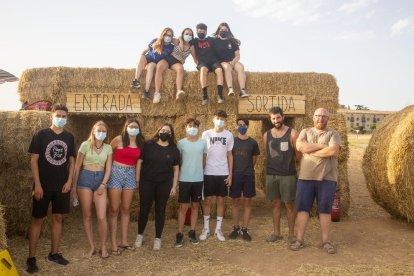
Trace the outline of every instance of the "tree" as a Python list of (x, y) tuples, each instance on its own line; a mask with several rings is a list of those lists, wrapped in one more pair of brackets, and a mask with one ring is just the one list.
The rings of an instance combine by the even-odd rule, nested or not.
[(371, 110), (369, 108), (363, 105), (354, 105), (357, 111), (358, 110)]

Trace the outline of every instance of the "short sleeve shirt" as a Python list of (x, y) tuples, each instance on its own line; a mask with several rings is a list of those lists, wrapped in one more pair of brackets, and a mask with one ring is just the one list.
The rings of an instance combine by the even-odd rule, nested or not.
[(223, 40), (219, 38), (215, 38), (213, 44), (213, 48), (219, 62), (228, 62), (232, 61), (235, 57), (235, 52), (239, 50), (239, 46), (231, 40), (227, 39), (228, 40)]
[(204, 154), (207, 154), (207, 145), (206, 141), (202, 139), (198, 139), (197, 141), (190, 141), (186, 138), (182, 138), (178, 143), (178, 148), (181, 154), (181, 159), (182, 161), (180, 171), (179, 181), (188, 182), (199, 182), (203, 181), (203, 158)]
[[(314, 155), (304, 153), (301, 160), (301, 164), (299, 174), (299, 179), (306, 180), (316, 180), (320, 181), (325, 180), (329, 180), (337, 182), (338, 176), (338, 163), (337, 158), (333, 156), (324, 158), (318, 157), (312, 156)], [(320, 132), (313, 128), (308, 128), (303, 130), (302, 130), (298, 138), (298, 141), (304, 140), (309, 143), (318, 144), (324, 144), (329, 146), (334, 145), (340, 145), (340, 140), (338, 132), (330, 128), (326, 128), (324, 131)]]
[(227, 155), (227, 151), (232, 151), (234, 143), (234, 138), (232, 134), (228, 130), (224, 130), (221, 132), (216, 132), (212, 129), (203, 132), (202, 137), (207, 143), (208, 150), (207, 155), (206, 165), (204, 173), (206, 175), (213, 175), (220, 176), (229, 175), (229, 171)]
[(164, 58), (168, 56), (173, 52), (174, 47), (175, 46), (171, 43), (167, 45), (163, 45), (163, 51), (161, 54), (154, 51), (153, 47), (152, 46), (155, 42), (158, 39), (153, 39), (148, 45), (149, 49), (151, 49), (147, 52), (146, 56), (147, 55), (157, 62)]
[(208, 37), (203, 40), (201, 40), (198, 38), (194, 38), (192, 41), (192, 45), (194, 46), (195, 52), (197, 58), (199, 63), (210, 64), (217, 62), (217, 58), (213, 49), (213, 45), (212, 45), (215, 38), (211, 37)]
[(68, 179), (69, 172), (68, 169), (70, 157), (75, 157), (75, 148), (73, 135), (65, 130), (57, 135), (51, 128), (46, 128), (40, 130), (33, 136), (28, 152), (32, 154), (39, 154), (39, 158), (38, 162), (40, 183), (44, 191), (61, 191), (63, 186)]
[(245, 140), (235, 137), (234, 140), (234, 146), (232, 151), (233, 153), (233, 172), (238, 174), (247, 175), (254, 175), (253, 157), (259, 155), (260, 153), (257, 141), (250, 137)]
[(105, 168), (105, 164), (109, 155), (113, 153), (112, 147), (108, 144), (103, 144), (102, 146), (102, 150), (99, 154), (95, 152), (97, 151), (91, 149), (89, 141), (84, 141), (81, 145), (78, 151), (82, 153), (84, 155), (84, 159), (83, 163), (84, 165), (93, 164), (97, 164)]

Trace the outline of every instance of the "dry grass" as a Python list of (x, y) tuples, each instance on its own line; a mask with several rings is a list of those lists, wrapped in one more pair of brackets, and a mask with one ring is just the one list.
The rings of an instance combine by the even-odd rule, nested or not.
[(1, 204), (0, 207), (0, 251), (1, 251), (6, 248), (7, 248), (7, 244), (6, 229), (6, 222), (4, 217), (5, 215), (5, 211), (3, 206)]

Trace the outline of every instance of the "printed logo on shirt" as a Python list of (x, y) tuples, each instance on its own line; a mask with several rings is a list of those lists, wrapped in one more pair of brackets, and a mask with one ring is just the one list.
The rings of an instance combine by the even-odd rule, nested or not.
[(226, 145), (226, 142), (227, 138), (225, 137), (210, 137), (210, 145), (215, 145), (213, 144), (220, 145), (218, 144)]
[(209, 41), (198, 41), (198, 48), (210, 48), (211, 46)]
[(279, 156), (279, 154), (277, 150), (278, 144), (276, 141), (270, 141), (268, 142), (269, 148), (269, 154), (271, 158), (274, 158)]
[(64, 142), (60, 140), (55, 140), (48, 144), (48, 145), (46, 149), (45, 156), (47, 161), (51, 164), (56, 166), (60, 166), (66, 162), (67, 144)]
[(232, 44), (230, 42), (228, 45), (228, 49), (232, 49)]

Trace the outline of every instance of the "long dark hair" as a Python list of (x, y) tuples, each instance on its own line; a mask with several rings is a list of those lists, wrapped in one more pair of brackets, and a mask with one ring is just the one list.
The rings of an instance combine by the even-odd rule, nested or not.
[(153, 138), (151, 139), (155, 142), (158, 142), (159, 138), (159, 133), (161, 129), (165, 126), (168, 126), (170, 128), (171, 132), (171, 136), (168, 140), (169, 144), (173, 146), (176, 146), (176, 140), (174, 130), (172, 125), (168, 123), (164, 123), (161, 127), (160, 126), (156, 132), (155, 131)]
[(238, 44), (236, 39), (234, 37), (233, 33), (232, 33), (230, 28), (228, 24), (224, 22), (220, 24), (217, 29), (215, 33), (214, 34), (214, 35), (217, 39), (219, 36), (219, 34), (221, 27), (225, 26), (228, 30), (228, 40), (229, 40), (234, 43), (237, 44)]
[(122, 143), (123, 147), (126, 147), (130, 145), (130, 141), (129, 136), (127, 130), (128, 125), (134, 122), (137, 123), (140, 130), (140, 132), (137, 136), (136, 141), (137, 145), (139, 148), (143, 148), (144, 147), (145, 139), (142, 133), (142, 129), (138, 120), (139, 119), (133, 118), (128, 118), (125, 123), (123, 129), (121, 133)]

